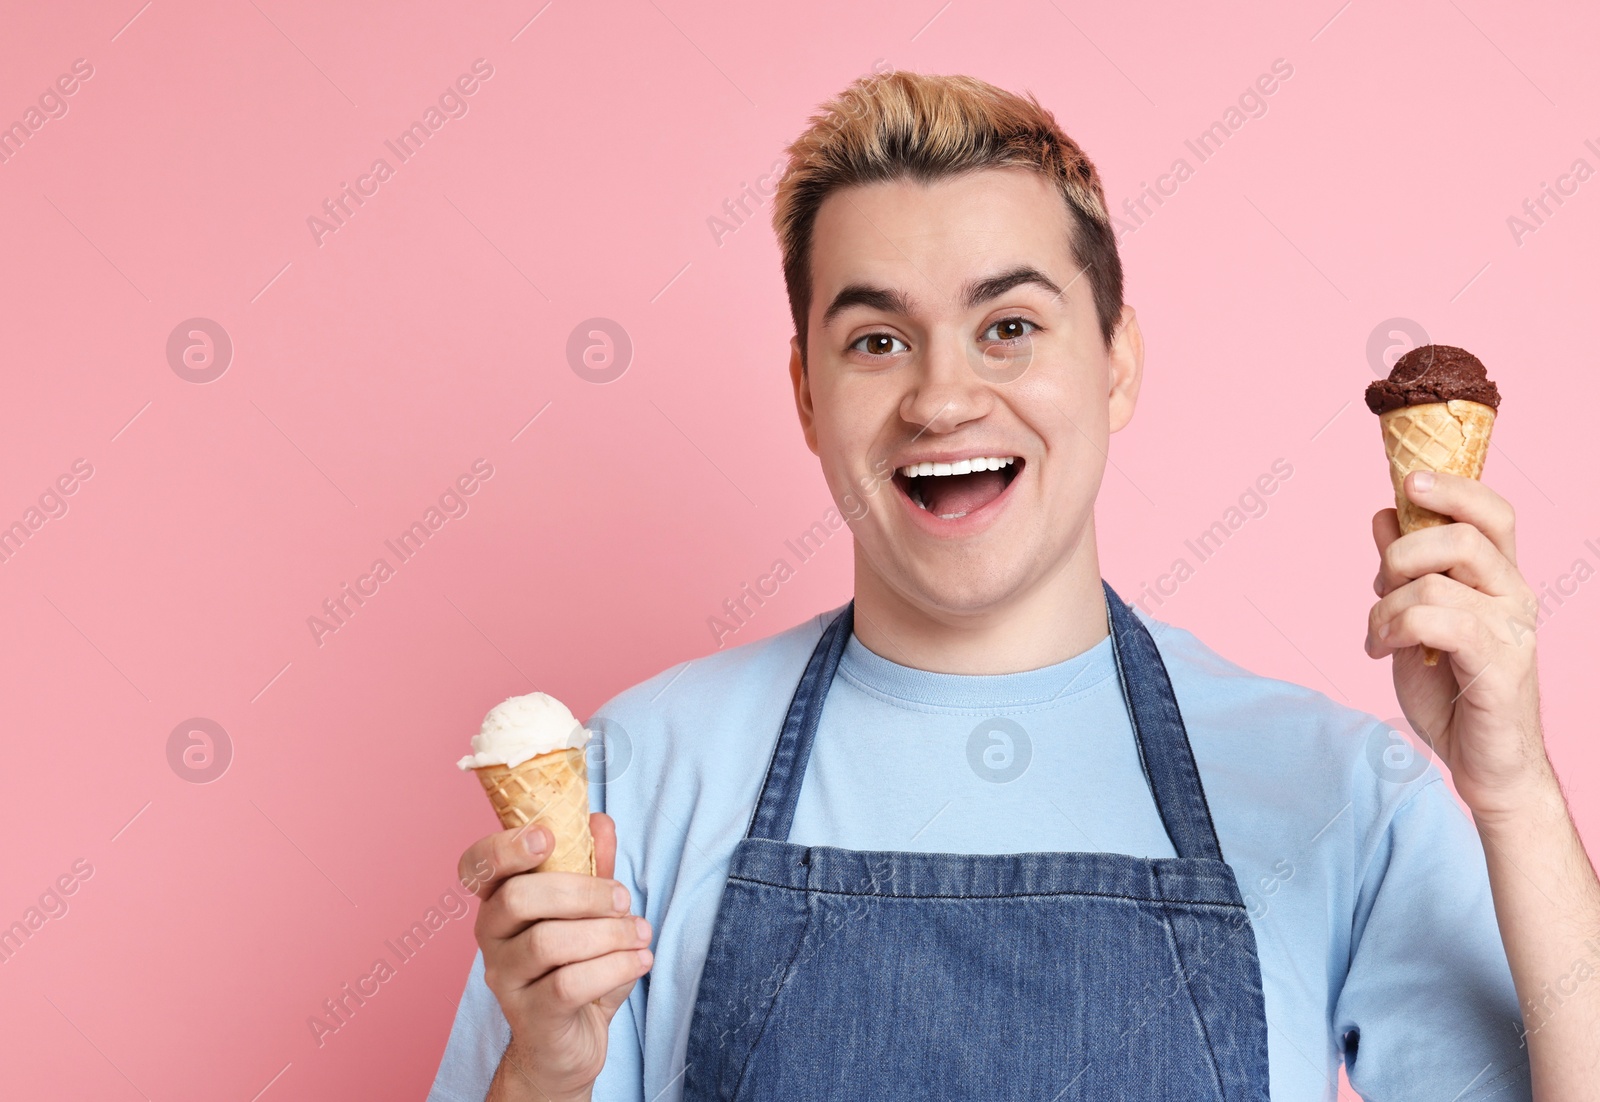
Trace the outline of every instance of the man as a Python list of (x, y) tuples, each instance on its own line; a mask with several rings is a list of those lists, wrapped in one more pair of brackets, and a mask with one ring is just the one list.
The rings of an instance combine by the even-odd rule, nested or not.
[[(775, 636), (670, 669), (609, 701), (590, 723), (608, 752), (591, 785), (601, 877), (530, 873), (550, 844), (543, 829), (488, 835), (463, 854), (461, 870), (492, 868), (477, 923), (479, 949), (432, 1099), (621, 1099), (1332, 1098), (1340, 1061), (1363, 1096), (1382, 1099), (1595, 1098), (1600, 985), (1572, 976), (1600, 945), (1600, 893), (1545, 755), (1539, 726), (1530, 591), (1516, 570), (1510, 506), (1484, 485), (1447, 475), (1409, 480), (1407, 494), (1457, 523), (1400, 537), (1392, 508), (1373, 520), (1379, 562), (1366, 651), (1393, 660), (1400, 703), (1446, 764), (1473, 818), (1463, 816), (1434, 766), (1408, 777), (1371, 764), (1377, 724), (1309, 690), (1248, 674), (1180, 630), (1138, 615), (1101, 583), (1093, 509), (1110, 437), (1133, 417), (1144, 354), (1096, 170), (1042, 107), (970, 78), (893, 73), (856, 82), (794, 143), (774, 211), (795, 327), (790, 370), (802, 430), (855, 537), (854, 600)], [(1447, 656), (1426, 667), (1422, 644)]]

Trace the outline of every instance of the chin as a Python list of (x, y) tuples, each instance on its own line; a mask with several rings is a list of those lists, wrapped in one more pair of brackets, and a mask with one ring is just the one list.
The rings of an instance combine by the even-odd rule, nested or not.
[(974, 564), (973, 569), (944, 569), (928, 572), (914, 571), (897, 586), (908, 600), (929, 610), (956, 616), (977, 615), (1005, 605), (1021, 596), (1035, 579), (1018, 564), (991, 563)]

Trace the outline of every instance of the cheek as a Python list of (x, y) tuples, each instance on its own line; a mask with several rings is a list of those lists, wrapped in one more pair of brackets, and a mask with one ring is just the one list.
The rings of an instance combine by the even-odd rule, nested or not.
[(812, 392), (815, 434), (824, 470), (846, 479), (852, 477), (853, 465), (864, 465), (887, 424), (893, 424), (901, 395), (887, 387), (866, 385), (836, 386), (829, 388), (814, 388)]
[(1070, 371), (1042, 372), (1018, 381), (1007, 398), (1019, 417), (1044, 440), (1048, 452), (1074, 454), (1086, 452), (1103, 456), (1110, 432), (1110, 409), (1107, 390), (1091, 368)]
[[(1097, 385), (1091, 370), (1040, 377), (1012, 396), (1012, 408), (1030, 432), (1042, 442), (1044, 455), (1036, 484), (1037, 490), (1050, 504), (1056, 518), (1053, 525), (1066, 523), (1060, 512), (1079, 512), (1091, 506), (1105, 471), (1110, 436), (1109, 405), (1106, 393)], [(1067, 524), (1063, 534), (1074, 525)]]
[(845, 495), (857, 491), (857, 480), (866, 473), (865, 465), (871, 439), (860, 439), (857, 423), (847, 419), (850, 415), (845, 408), (835, 408), (830, 400), (814, 394), (814, 424), (818, 461), (830, 493), (835, 502), (843, 500)]

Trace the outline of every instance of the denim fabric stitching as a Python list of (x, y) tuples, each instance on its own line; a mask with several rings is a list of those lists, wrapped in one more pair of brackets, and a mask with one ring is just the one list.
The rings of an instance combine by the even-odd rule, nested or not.
[[(1164, 827), (1176, 850), (1176, 839), (1172, 838), (1166, 813), (1161, 804), (1161, 800), (1146, 757), (1144, 739), (1124, 666), (1119, 639), (1114, 639), (1113, 654), (1117, 677), (1127, 713), (1141, 770)], [(1105, 597), (1108, 628), (1115, 637), (1120, 635), (1116, 620), (1109, 605), (1113, 597), (1107, 585)]]
[(1188, 995), (1192, 1009), (1206, 1048), (1207, 1058), (1221, 1102), (1226, 1102), (1229, 1094), (1224, 1087), (1214, 1047), (1210, 1038), (1205, 1016), (1198, 1004), (1193, 988), (1189, 971), (1185, 964), (1166, 906), (1160, 907), (1163, 926), (1176, 963), (1183, 977), (1185, 991)]
[(1173, 829), (1178, 825), (1163, 798), (1161, 789), (1153, 773), (1146, 753), (1145, 736), (1140, 720), (1139, 709), (1135, 706), (1133, 689), (1127, 676), (1122, 653), (1122, 641), (1126, 636), (1111, 608), (1111, 601), (1121, 601), (1104, 582), (1109, 628), (1117, 640), (1113, 650), (1119, 685), (1121, 689), (1141, 769), (1162, 824), (1176, 853), (1181, 857), (1193, 857), (1192, 853), (1187, 852), (1189, 837), (1180, 829)]
[[(1116, 644), (1113, 648), (1117, 670), (1134, 733), (1141, 766), (1169, 839), (1181, 857), (1201, 856), (1221, 861), (1223, 857), (1208, 804), (1172, 685), (1159, 651), (1146, 630), (1142, 639), (1136, 635), (1143, 625), (1110, 586), (1103, 582), (1108, 622)], [(1182, 785), (1198, 792), (1203, 824), (1193, 823), (1183, 814), (1183, 807), (1171, 808), (1163, 798), (1161, 786), (1152, 772), (1145, 751), (1145, 738), (1133, 689), (1125, 670), (1120, 643), (1124, 638), (1135, 648), (1149, 647), (1152, 673), (1164, 686), (1165, 692), (1156, 694), (1157, 718), (1176, 728), (1182, 738), (1173, 741), (1170, 761), (1176, 761)], [(1113, 602), (1121, 606), (1130, 623), (1125, 629), (1121, 628)], [(1189, 843), (1198, 843), (1203, 853), (1192, 852)]]
[(815, 909), (808, 899), (805, 911), (805, 916), (801, 931), (789, 960), (786, 964), (783, 978), (767, 1003), (759, 1029), (751, 1041), (739, 1069), (729, 1102), (737, 1102), (751, 1061), (763, 1038), (777, 1003), (795, 976), (795, 965), (805, 944), (813, 923)]
[(886, 895), (839, 889), (803, 887), (763, 880), (739, 874), (730, 874), (729, 881), (745, 883), (805, 894), (819, 894), (891, 900), (946, 900), (955, 901), (978, 900), (1020, 900), (1034, 898), (1069, 897), (1101, 898), (1134, 902), (1213, 908), (1229, 911), (1246, 910), (1242, 903), (1220, 903), (1208, 900), (1170, 899), (1076, 890), (1044, 891), (1021, 893), (946, 895), (935, 894), (917, 895), (898, 894)]
[[(815, 650), (799, 680), (784, 723), (781, 727), (745, 837), (766, 837), (787, 839), (798, 800), (798, 788), (788, 783), (797, 766), (803, 769), (809, 756), (809, 740), (802, 736), (809, 723), (814, 736), (826, 698), (826, 685), (818, 703), (817, 716), (813, 719), (809, 705), (813, 686), (822, 678), (829, 654), (837, 644), (837, 637), (843, 622), (853, 611), (853, 600), (832, 620), (819, 641), (826, 639), (829, 646)], [(794, 739), (785, 738), (790, 729), (789, 716), (796, 700), (803, 700), (802, 710), (795, 718), (798, 734)], [(774, 805), (769, 798), (775, 782), (788, 798)], [(756, 834), (758, 824), (762, 825), (766, 833)]]
[[(756, 799), (752, 807), (744, 838), (754, 837), (757, 821), (761, 814), (770, 788), (774, 782), (774, 772), (784, 745), (784, 736), (787, 726), (787, 711), (786, 718), (779, 731), (768, 757), (768, 765), (763, 775), (762, 783)], [(790, 708), (803, 689), (810, 666), (809, 658), (807, 664), (797, 681), (795, 690), (792, 694)]]
[[(1214, 820), (1210, 811), (1208, 799), (1198, 773), (1198, 768), (1176, 698), (1176, 692), (1157, 649), (1155, 657), (1159, 667), (1159, 675), (1166, 681), (1169, 695), (1164, 695), (1156, 702), (1163, 711), (1170, 709), (1172, 721), (1182, 733), (1182, 751), (1178, 759), (1178, 765), (1191, 780), (1200, 797), (1200, 807), (1206, 828), (1210, 835), (1217, 859), (1223, 860), (1220, 842), (1217, 838)], [(1155, 648), (1153, 637), (1149, 644)]]

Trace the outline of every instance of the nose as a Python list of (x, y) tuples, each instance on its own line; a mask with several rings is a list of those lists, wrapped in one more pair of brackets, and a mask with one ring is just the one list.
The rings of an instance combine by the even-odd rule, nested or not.
[(968, 422), (979, 419), (993, 408), (994, 394), (990, 384), (974, 370), (960, 334), (951, 331), (931, 333), (920, 357), (916, 358), (908, 375), (908, 389), (899, 407), (902, 418), (923, 433), (937, 435), (951, 432)]

